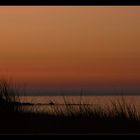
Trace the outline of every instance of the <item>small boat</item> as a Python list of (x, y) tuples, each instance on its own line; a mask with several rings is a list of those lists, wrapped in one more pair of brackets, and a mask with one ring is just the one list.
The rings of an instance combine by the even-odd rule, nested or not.
[(51, 101), (50, 100), (49, 105), (55, 105), (55, 103)]

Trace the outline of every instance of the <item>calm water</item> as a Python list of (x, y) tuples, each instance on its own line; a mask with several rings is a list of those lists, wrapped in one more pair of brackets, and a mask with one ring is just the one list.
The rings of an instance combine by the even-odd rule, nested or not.
[[(78, 108), (79, 104), (87, 104), (91, 106), (100, 106), (104, 108), (111, 106), (111, 102), (116, 102), (117, 100), (121, 100), (122, 98), (121, 96), (81, 96), (83, 97), (77, 96), (68, 96), (64, 97), (60, 96), (21, 96), (20, 99), (22, 103), (26, 103), (25, 102), (36, 104), (37, 105), (31, 106), (25, 106), (24, 109), (27, 110), (34, 111), (45, 112), (47, 111), (52, 112), (55, 108), (56, 106), (60, 108), (65, 110), (65, 106), (63, 104), (67, 103), (70, 104), (76, 108)], [(134, 104), (138, 110), (139, 108), (140, 110), (140, 96), (124, 96), (123, 98), (126, 102), (130, 104)], [(49, 105), (50, 103), (54, 103), (56, 105)]]

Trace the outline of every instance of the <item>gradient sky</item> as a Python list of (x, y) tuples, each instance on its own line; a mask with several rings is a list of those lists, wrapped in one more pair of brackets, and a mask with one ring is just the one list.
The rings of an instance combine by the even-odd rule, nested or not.
[(45, 87), (53, 89), (61, 89), (65, 88), (74, 89), (72, 88), (101, 89), (115, 87), (119, 88), (122, 87), (131, 88), (140, 86), (140, 7), (138, 6), (132, 7), (115, 6), (109, 7), (93, 6), (85, 7), (87, 6), (71, 7), (70, 6), (64, 7), (57, 6), (29, 7), (4, 7), (0, 7), (0, 75), (4, 75), (12, 77), (18, 84), (24, 83), (31, 87)]

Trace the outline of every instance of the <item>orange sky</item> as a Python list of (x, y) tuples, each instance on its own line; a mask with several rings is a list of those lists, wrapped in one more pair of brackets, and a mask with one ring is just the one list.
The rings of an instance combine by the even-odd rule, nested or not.
[(49, 87), (63, 87), (70, 86), (68, 87), (85, 86), (107, 86), (124, 85), (126, 86), (135, 85), (139, 86), (140, 82), (140, 6), (122, 7), (124, 6), (118, 7), (91, 7), (93, 6), (85, 7), (69, 7), (71, 6), (63, 7), (58, 6), (28, 7), (10, 7), (0, 7), (0, 69), (1, 75), (7, 75), (11, 77), (16, 81), (25, 83), (31, 85), (45, 85)]

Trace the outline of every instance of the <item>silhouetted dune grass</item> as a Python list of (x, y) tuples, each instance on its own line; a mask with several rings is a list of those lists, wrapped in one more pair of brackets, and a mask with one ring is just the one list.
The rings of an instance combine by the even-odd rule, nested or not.
[(111, 107), (107, 107), (105, 110), (102, 106), (93, 106), (86, 104), (82, 104), (82, 100), (76, 108), (69, 104), (69, 103), (64, 96), (64, 103), (63, 109), (56, 105), (51, 105), (51, 112), (38, 112), (36, 106), (33, 105), (31, 109), (27, 111), (22, 109), (22, 105), (20, 101), (18, 90), (12, 86), (5, 80), (1, 80), (0, 83), (0, 133), (57, 133), (82, 133), (80, 134), (87, 133), (85, 134), (92, 133), (140, 133), (140, 114), (134, 105), (126, 103), (123, 97), (115, 102), (111, 101)]
[(2, 114), (5, 115), (4, 113), (14, 113), (20, 111), (20, 105), (19, 107), (20, 101), (20, 100), (17, 89), (15, 89), (17, 88), (11, 85), (13, 84), (11, 84), (9, 80), (9, 82), (5, 80), (0, 80), (0, 112), (2, 116)]

